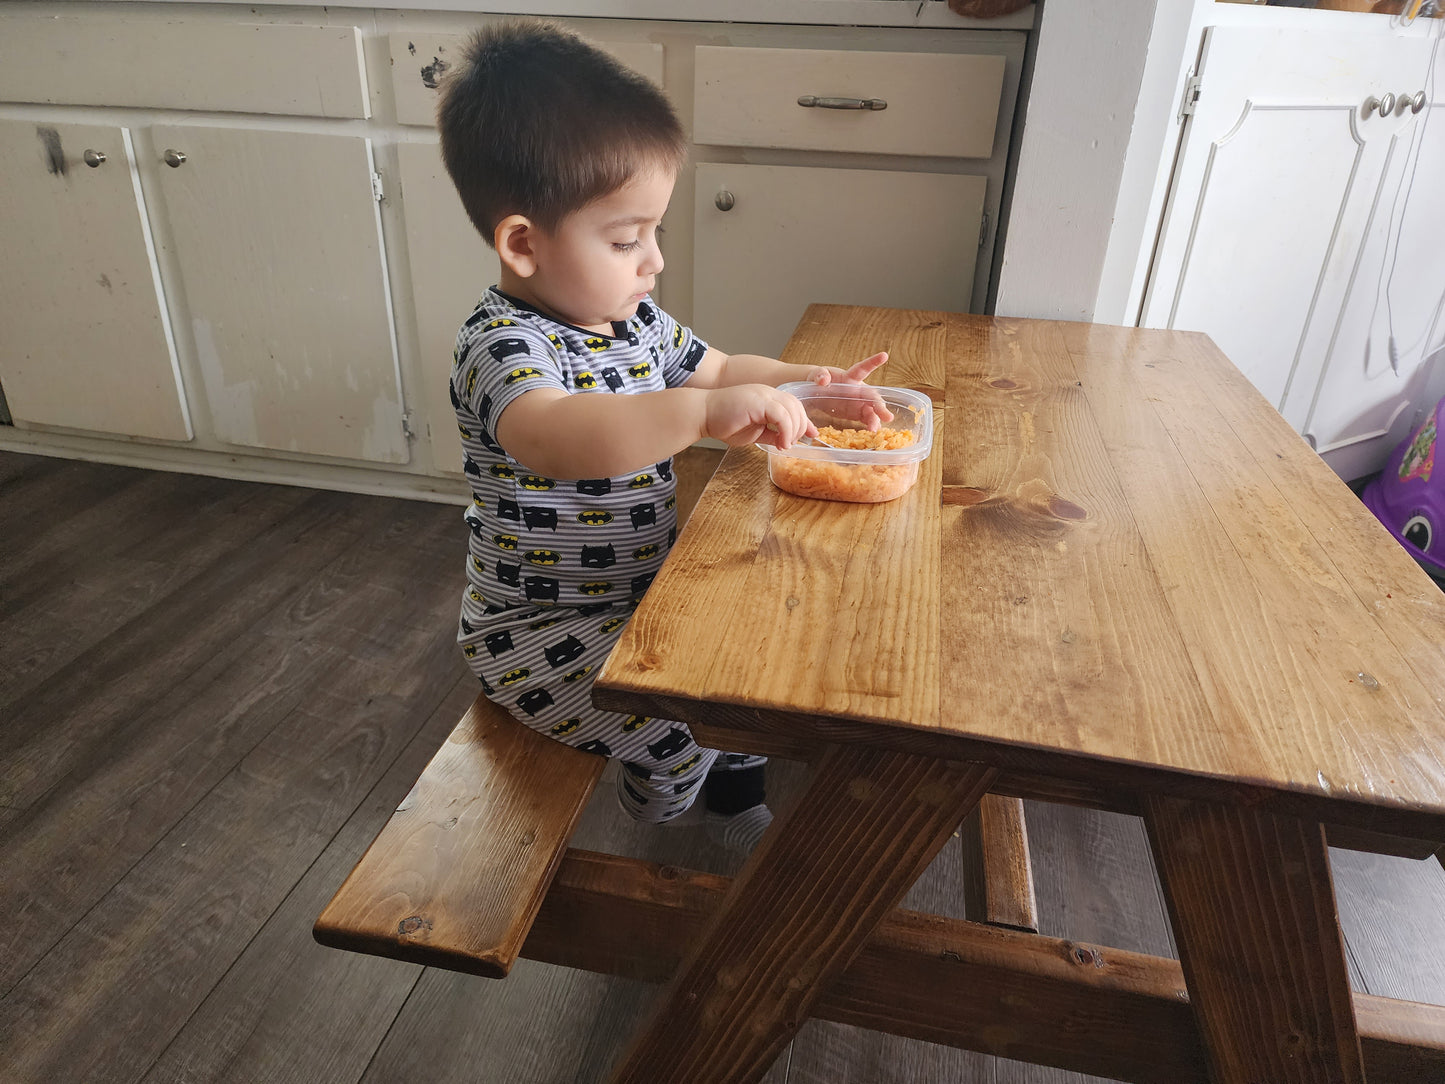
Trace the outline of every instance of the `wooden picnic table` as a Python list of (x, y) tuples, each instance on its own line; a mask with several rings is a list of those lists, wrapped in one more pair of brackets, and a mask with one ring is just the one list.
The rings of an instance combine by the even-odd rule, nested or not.
[[(918, 388), (935, 404), (935, 448), (910, 492), (886, 505), (853, 505), (797, 498), (772, 488), (760, 449), (730, 450), (595, 687), (602, 707), (686, 720), (706, 745), (810, 759), (808, 790), (774, 824), (694, 940), (612, 1079), (650, 1084), (757, 1081), (810, 1014), (1133, 1079), (1300, 1083), (1445, 1079), (1445, 1012), (1350, 992), (1325, 839), (1387, 850), (1393, 837), (1445, 842), (1445, 596), (1204, 334), (819, 304), (807, 310), (784, 359), (842, 365), (882, 349), (892, 358), (872, 382)], [(1146, 822), (1180, 954), (1185, 995), (1174, 962), (1112, 950), (1059, 951), (1060, 942), (1005, 930), (982, 935), (893, 909), (988, 790), (1139, 813)]]

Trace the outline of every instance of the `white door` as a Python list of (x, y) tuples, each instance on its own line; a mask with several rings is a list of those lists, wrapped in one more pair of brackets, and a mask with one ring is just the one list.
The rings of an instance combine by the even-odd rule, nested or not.
[(1363, 399), (1389, 392), (1345, 377), (1350, 366), (1325, 365), (1338, 323), (1352, 300), (1352, 282), (1373, 212), (1389, 196), (1388, 166), (1426, 112), (1365, 110), (1366, 100), (1424, 88), (1432, 41), (1426, 34), (1393, 32), (1383, 20), (1381, 33), (1344, 35), (1276, 29), (1214, 27), (1207, 30), (1199, 72), (1199, 93), (1183, 137), (1141, 324), (1207, 332), (1276, 407), (1321, 448), (1331, 442), (1305, 424), (1323, 379), (1342, 382), (1332, 396), (1363, 408)]
[(129, 130), (115, 127), (0, 120), (0, 193), (6, 209), (0, 221), (0, 349), (0, 381), (16, 426), (45, 425), (140, 437), (187, 441), (192, 435), (134, 164)]
[(410, 460), (375, 193), (370, 143), (362, 137), (226, 128), (157, 126), (150, 131), (157, 160), (151, 168), (159, 183), (176, 248), (200, 368), (217, 437), (232, 444), (396, 464)]
[(779, 355), (808, 304), (815, 302), (968, 312), (987, 182), (981, 176), (705, 163), (696, 166), (694, 305), (693, 328), (722, 351)]

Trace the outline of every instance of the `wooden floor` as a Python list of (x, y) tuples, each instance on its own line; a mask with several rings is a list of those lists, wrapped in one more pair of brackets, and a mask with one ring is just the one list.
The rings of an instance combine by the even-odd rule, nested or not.
[[(0, 453), (0, 1079), (8, 1084), (209, 1083), (278, 1084), (551, 1084), (599, 1081), (649, 1002), (651, 987), (522, 961), (503, 983), (320, 948), (311, 941), (310, 924), (477, 691), (452, 640), (466, 541), (459, 508)], [(1034, 804), (1028, 813), (1044, 933), (1165, 954), (1171, 943), (1140, 822), (1126, 817)], [(1445, 873), (1438, 864), (1334, 852), (1337, 888), (1356, 987), (1376, 994), (1445, 1003)], [(812, 1021), (773, 1068), (767, 1084), (936, 1083), (1059, 1084), (1084, 1077)], [(576, 844), (729, 874), (737, 864), (693, 827), (647, 828), (626, 820), (604, 785), (586, 816)], [(962, 916), (958, 847), (947, 848), (909, 897), (906, 905)], [(797, 793), (802, 770), (778, 762), (771, 777), (775, 806)], [(697, 452), (678, 471), (693, 492), (716, 458)]]

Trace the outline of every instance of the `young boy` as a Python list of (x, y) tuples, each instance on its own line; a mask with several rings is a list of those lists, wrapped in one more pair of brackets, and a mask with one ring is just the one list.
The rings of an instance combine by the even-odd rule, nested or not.
[[(797, 399), (774, 386), (796, 380), (861, 382), (887, 355), (876, 355), (846, 370), (797, 366), (758, 356), (722, 354), (670, 318), (648, 297), (663, 266), (657, 233), (686, 153), (685, 133), (657, 87), (561, 28), (536, 23), (499, 26), (476, 34), (442, 92), (439, 120), (444, 161), (472, 223), (501, 259), (501, 282), (485, 292), (458, 335), (451, 388), (474, 499), (465, 514), (471, 535), (458, 642), (487, 694), (532, 728), (578, 748), (621, 759), (617, 797), (630, 816), (647, 822), (667, 821), (689, 808), (704, 782), (708, 834), (733, 850), (750, 850), (772, 818), (764, 802), (763, 759), (701, 748), (682, 722), (603, 712), (591, 707), (592, 681), (677, 537), (672, 456), (705, 436), (734, 445), (760, 441), (782, 448), (816, 432)], [(871, 429), (890, 416), (880, 405), (861, 409)]]

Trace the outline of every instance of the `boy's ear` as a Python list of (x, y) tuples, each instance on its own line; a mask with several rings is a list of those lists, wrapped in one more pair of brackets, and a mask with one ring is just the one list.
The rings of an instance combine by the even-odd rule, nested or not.
[(494, 246), (500, 260), (511, 272), (520, 278), (529, 278), (537, 271), (537, 261), (534, 241), (538, 229), (524, 216), (514, 214), (508, 216), (498, 223), (494, 232)]

